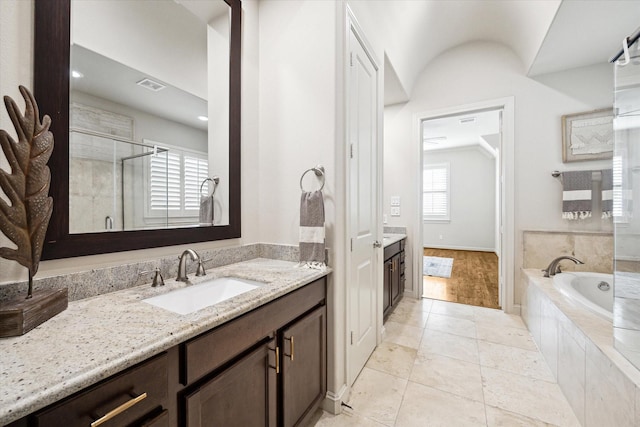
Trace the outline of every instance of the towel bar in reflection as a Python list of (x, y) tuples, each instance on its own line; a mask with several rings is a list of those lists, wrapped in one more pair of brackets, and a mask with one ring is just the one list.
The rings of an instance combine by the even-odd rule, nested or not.
[(204, 186), (207, 182), (212, 182), (214, 186), (213, 187), (212, 194), (211, 192), (210, 196), (213, 196), (219, 183), (220, 178), (217, 176), (212, 177), (214, 178), (207, 178), (202, 181), (200, 188), (200, 195), (202, 195), (202, 191)]

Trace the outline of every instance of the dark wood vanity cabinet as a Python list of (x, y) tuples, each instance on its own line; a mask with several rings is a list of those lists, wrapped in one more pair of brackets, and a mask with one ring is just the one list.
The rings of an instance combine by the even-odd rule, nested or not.
[(282, 377), (282, 405), (281, 412), (283, 426), (293, 426), (302, 425), (324, 398), (326, 391), (326, 307), (322, 306), (311, 312), (282, 331), (280, 344), (282, 349), (281, 373)]
[(37, 426), (102, 426), (107, 427), (137, 425), (154, 426), (169, 426), (169, 421), (167, 408), (169, 404), (168, 391), (168, 379), (169, 359), (167, 353), (163, 353), (112, 377), (46, 409), (35, 414), (30, 425)]
[(226, 426), (277, 426), (277, 375), (275, 367), (275, 339), (271, 339), (238, 360), (229, 367), (216, 376), (185, 396), (185, 410), (186, 426), (191, 427)]
[(320, 404), (326, 393), (326, 307), (320, 306), (274, 333), (274, 337), (260, 344), (202, 384), (197, 386), (184, 397), (186, 427), (222, 426), (227, 427), (264, 426), (301, 426)]
[(13, 423), (11, 427), (25, 426), (60, 427), (88, 426), (102, 418), (118, 413), (100, 425), (104, 427), (139, 426), (204, 426), (240, 427), (253, 426), (303, 426), (319, 406), (326, 394), (326, 278), (321, 278), (168, 350), (57, 403)]
[(185, 361), (183, 381), (187, 386), (183, 395), (187, 427), (214, 426), (282, 426), (289, 427), (303, 424), (321, 403), (326, 393), (326, 309), (325, 305), (326, 285), (325, 279), (321, 279), (188, 342), (182, 346)]
[(384, 266), (383, 305), (383, 315), (385, 319), (393, 310), (402, 297), (405, 280), (405, 238), (397, 242), (392, 244), (384, 248), (384, 257), (385, 261)]

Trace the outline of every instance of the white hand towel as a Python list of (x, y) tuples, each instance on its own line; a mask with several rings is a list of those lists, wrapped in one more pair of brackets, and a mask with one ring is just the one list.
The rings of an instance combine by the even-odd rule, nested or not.
[(213, 225), (214, 217), (214, 211), (213, 196), (201, 196), (200, 206), (199, 213), (199, 221), (200, 225), (204, 225), (208, 226)]

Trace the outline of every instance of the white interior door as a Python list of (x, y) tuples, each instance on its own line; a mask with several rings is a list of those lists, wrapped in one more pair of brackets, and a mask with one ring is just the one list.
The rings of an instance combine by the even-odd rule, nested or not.
[(377, 124), (377, 68), (351, 29), (349, 43), (350, 54), (349, 59), (348, 88), (349, 104), (348, 109), (349, 177), (349, 213), (350, 255), (348, 289), (349, 296), (348, 307), (348, 318), (350, 331), (349, 372), (349, 385), (353, 383), (376, 346), (377, 330), (378, 285), (381, 278), (378, 273), (374, 243), (377, 237)]

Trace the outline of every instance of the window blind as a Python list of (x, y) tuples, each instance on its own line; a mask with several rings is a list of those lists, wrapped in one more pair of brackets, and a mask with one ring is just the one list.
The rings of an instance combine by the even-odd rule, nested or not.
[[(208, 161), (204, 159), (184, 154), (184, 189), (185, 199), (184, 206), (185, 210), (198, 210), (200, 206), (200, 187), (202, 183), (208, 176)], [(203, 188), (203, 194), (207, 189), (206, 184)]]
[(170, 150), (151, 157), (149, 164), (149, 206), (151, 211), (170, 211), (175, 215), (180, 215), (188, 211), (197, 211), (200, 206), (200, 186), (202, 182), (208, 175), (208, 162), (205, 155), (199, 156), (195, 153), (184, 152), (177, 150)]
[(151, 210), (169, 210), (173, 211), (181, 209), (181, 189), (182, 185), (181, 170), (181, 158), (180, 154), (174, 152), (166, 151), (150, 158), (150, 206)]
[(448, 219), (449, 215), (449, 176), (448, 165), (439, 165), (437, 166), (428, 166), (423, 171), (423, 217), (426, 219)]

